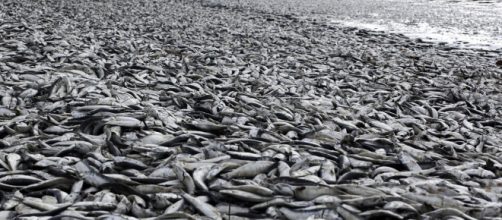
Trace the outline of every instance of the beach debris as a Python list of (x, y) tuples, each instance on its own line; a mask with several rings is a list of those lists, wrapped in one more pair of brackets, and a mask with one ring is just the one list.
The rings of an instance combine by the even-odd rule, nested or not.
[(0, 24), (0, 208), (0, 219), (347, 219), (496, 219), (502, 212), (502, 119), (501, 81), (483, 74), (497, 71), (490, 60), (475, 55), (425, 44), (418, 45), (401, 36), (380, 34), (327, 25), (317, 20), (221, 7), (207, 7), (196, 2), (154, 1), (54, 1), (4, 0), (0, 4), (5, 9)]

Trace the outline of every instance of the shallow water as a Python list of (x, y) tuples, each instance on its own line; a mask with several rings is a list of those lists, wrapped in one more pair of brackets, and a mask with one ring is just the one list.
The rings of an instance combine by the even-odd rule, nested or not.
[(502, 0), (482, 1), (454, 0), (382, 0), (378, 1), (354, 0), (340, 0), (334, 1), (338, 5), (333, 12), (331, 16), (333, 22), (342, 25), (366, 29), (384, 31), (403, 34), (413, 38), (418, 38), (428, 41), (444, 42), (450, 44), (461, 47), (492, 49), (502, 49)]

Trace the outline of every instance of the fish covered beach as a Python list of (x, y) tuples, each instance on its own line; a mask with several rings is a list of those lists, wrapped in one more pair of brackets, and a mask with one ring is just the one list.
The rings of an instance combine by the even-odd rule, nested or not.
[(325, 3), (337, 8), (337, 1), (319, 0), (324, 4), (312, 5), (312, 1), (280, 0), (221, 0), (183, 1), (161, 0), (1, 0), (0, 9), (0, 219), (40, 220), (73, 219), (85, 220), (242, 219), (328, 219), (332, 220), (399, 219), (502, 220), (502, 49), (466, 48), (446, 43), (425, 41), (400, 34), (369, 30), (334, 23)]

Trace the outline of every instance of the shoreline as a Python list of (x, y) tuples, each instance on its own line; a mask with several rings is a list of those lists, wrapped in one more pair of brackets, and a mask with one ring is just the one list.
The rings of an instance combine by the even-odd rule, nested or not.
[(104, 218), (130, 219), (171, 218), (198, 219), (350, 219), (386, 217), (396, 219), (436, 218), (447, 215), (469, 219), (498, 217), (502, 207), (502, 68), (496, 66), (502, 51), (469, 50), (413, 40), (400, 34), (389, 34), (332, 25), (323, 16), (281, 15), (260, 12), (254, 9), (238, 9), (204, 6), (198, 3), (161, 0), (56, 1), (4, 0), (0, 5), (6, 12), (0, 27), (0, 140), (0, 188), (6, 197), (1, 203), (0, 215), (6, 218), (36, 216), (63, 216), (83, 219)]
[[(333, 24), (346, 27), (350, 27), (388, 34), (401, 34), (408, 38), (418, 41), (428, 42), (437, 45), (445, 45), (462, 50), (475, 50), (491, 52), (497, 53), (502, 55), (502, 42), (498, 43), (493, 42), (486, 44), (480, 43), (484, 40), (489, 40), (487, 36), (477, 36), (462, 34), (457, 34), (450, 32), (445, 32), (440, 34), (432, 32), (426, 33), (420, 33), (416, 31), (405, 32), (389, 28), (389, 25), (381, 24), (365, 23), (340, 20), (331, 20), (330, 22), (335, 23)], [(403, 25), (397, 23), (394, 25)], [(454, 41), (451, 38), (458, 39)]]
[[(495, 11), (488, 8), (484, 4), (474, 3), (461, 6), (465, 3), (460, 4), (438, 0), (425, 2), (421, 1), (411, 1), (395, 2), (391, 0), (374, 3), (362, 1), (322, 0), (315, 2), (304, 2), (296, 0), (286, 0), (281, 4), (261, 0), (253, 1), (243, 0), (239, 2), (220, 0), (212, 0), (218, 4), (233, 8), (244, 7), (248, 9), (266, 13), (305, 15), (312, 17), (322, 17), (327, 18), (332, 22), (337, 22), (342, 26), (353, 27), (361, 29), (376, 31), (384, 31), (388, 33), (401, 33), (413, 39), (421, 39), (425, 41), (442, 44), (446, 43), (451, 46), (496, 51), (502, 51), (502, 42), (497, 37), (498, 28), (494, 27)], [(442, 7), (428, 12), (427, 7), (433, 6)], [(493, 3), (495, 8), (502, 7), (499, 3)], [(491, 41), (494, 45), (483, 43), (484, 40)], [(411, 15), (400, 13), (401, 10), (406, 11)], [(464, 17), (476, 15), (480, 18)], [(486, 27), (481, 30), (474, 27)], [(466, 35), (465, 33), (475, 32), (471, 35)], [(487, 35), (478, 35), (479, 31)], [(474, 10), (466, 15), (468, 10)], [(451, 38), (459, 40), (454, 42)], [(456, 20), (456, 23), (451, 20)]]

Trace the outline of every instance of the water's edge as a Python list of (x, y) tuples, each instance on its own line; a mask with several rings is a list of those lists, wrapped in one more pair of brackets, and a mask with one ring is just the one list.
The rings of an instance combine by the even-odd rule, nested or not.
[(383, 24), (367, 23), (354, 21), (350, 21), (331, 19), (330, 23), (337, 25), (373, 31), (380, 31), (386, 33), (399, 34), (403, 34), (403, 35), (413, 39), (419, 39), (427, 42), (440, 43), (456, 47), (470, 49), (495, 50), (502, 50), (502, 40), (486, 34), (478, 34), (474, 35), (461, 33), (459, 29), (446, 31), (443, 30), (439, 31), (439, 29), (431, 26), (426, 23), (423, 23), (416, 26), (406, 27), (406, 25), (400, 23), (392, 22), (385, 25)]
[(354, 13), (352, 15), (346, 12), (338, 13), (334, 13), (330, 22), (332, 23), (343, 26), (375, 31), (382, 31), (388, 33), (402, 34), (408, 37), (430, 42), (442, 43), (461, 48), (466, 48), (490, 50), (501, 50), (502, 48), (502, 14), (502, 1), (489, 2), (469, 1), (449, 1), (439, 0), (431, 1), (417, 0), (413, 1), (407, 0), (384, 0), (377, 3), (364, 3), (359, 9), (356, 7), (347, 7)]

